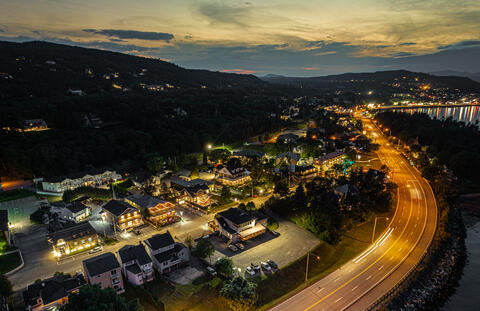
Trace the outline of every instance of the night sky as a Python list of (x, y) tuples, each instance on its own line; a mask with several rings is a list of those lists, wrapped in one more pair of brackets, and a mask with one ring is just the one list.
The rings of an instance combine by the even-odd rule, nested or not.
[(0, 39), (17, 42), (38, 40), (110, 50), (166, 60), (188, 68), (197, 68), (262, 75), (271, 73), (293, 76), (313, 76), (337, 73), (400, 69), (429, 72), (448, 70), (480, 72), (480, 6), (478, 0), (433, 0), (425, 1), (403, 0), (311, 0), (307, 1), (267, 0), (256, 1), (154, 0), (0, 0)]

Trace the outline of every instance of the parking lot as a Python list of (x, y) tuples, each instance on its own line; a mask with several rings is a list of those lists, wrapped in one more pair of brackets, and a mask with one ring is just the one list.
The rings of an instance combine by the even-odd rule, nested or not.
[[(214, 244), (216, 250), (212, 258), (212, 263), (222, 257), (226, 256), (232, 258), (235, 267), (240, 269), (239, 271), (242, 276), (250, 276), (245, 273), (247, 267), (251, 266), (252, 263), (260, 265), (260, 263), (269, 260), (273, 260), (280, 268), (302, 256), (321, 242), (314, 235), (293, 223), (279, 217), (275, 217), (279, 223), (279, 227), (276, 231), (281, 234), (278, 237), (269, 232), (248, 241), (242, 243), (246, 249), (234, 252), (227, 248), (227, 244), (225, 243), (223, 238), (212, 236), (208, 239)], [(265, 273), (264, 270), (259, 273)]]

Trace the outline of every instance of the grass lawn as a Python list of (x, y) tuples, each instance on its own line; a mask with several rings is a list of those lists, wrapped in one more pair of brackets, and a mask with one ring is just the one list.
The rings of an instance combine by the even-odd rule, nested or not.
[(0, 192), (0, 202), (4, 202), (14, 200), (31, 196), (35, 195), (35, 193), (24, 189), (16, 189), (14, 190)]
[(20, 254), (17, 252), (9, 254), (0, 256), (0, 274), (3, 274), (8, 272), (12, 270), (21, 264), (21, 261)]
[(43, 195), (37, 195), (37, 198), (47, 198), (48, 202), (51, 203), (59, 202), (63, 200), (62, 196)]

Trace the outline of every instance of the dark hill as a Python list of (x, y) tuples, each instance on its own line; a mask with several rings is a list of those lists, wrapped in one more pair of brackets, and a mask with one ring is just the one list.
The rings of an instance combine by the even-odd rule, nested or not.
[(21, 43), (16, 43), (0, 41), (0, 94), (0, 98), (31, 96), (49, 97), (61, 94), (66, 94), (68, 89), (80, 89), (89, 94), (139, 88), (146, 85), (170, 85), (176, 88), (199, 88), (203, 86), (214, 88), (245, 86), (265, 84), (262, 80), (252, 75), (243, 75), (215, 72), (204, 70), (191, 70), (182, 68), (174, 64), (156, 59), (140, 57), (114, 52), (70, 46), (37, 41)]

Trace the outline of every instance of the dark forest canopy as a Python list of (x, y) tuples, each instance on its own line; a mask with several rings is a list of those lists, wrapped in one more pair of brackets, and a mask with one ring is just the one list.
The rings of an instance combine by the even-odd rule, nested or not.
[(400, 138), (403, 142), (413, 141), (418, 138), (419, 145), (424, 148), (429, 158), (440, 165), (444, 165), (453, 170), (456, 175), (461, 178), (465, 178), (474, 181), (480, 181), (480, 132), (475, 125), (467, 125), (462, 122), (457, 122), (450, 118), (443, 120), (439, 120), (431, 119), (427, 114), (407, 114), (398, 112), (386, 111), (377, 114), (375, 119), (390, 129), (393, 136)]

